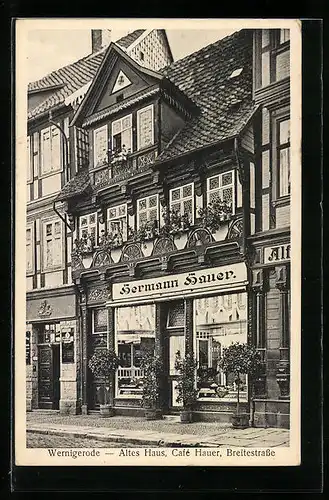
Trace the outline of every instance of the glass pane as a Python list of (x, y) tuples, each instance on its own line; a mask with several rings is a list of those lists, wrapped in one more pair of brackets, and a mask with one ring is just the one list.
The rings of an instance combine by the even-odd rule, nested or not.
[(200, 367), (204, 367), (208, 368), (208, 340), (199, 340), (198, 345), (199, 343), (199, 353), (198, 351), (199, 365)]
[(52, 224), (46, 224), (46, 236), (50, 236), (52, 233)]
[(264, 86), (269, 85), (270, 81), (270, 57), (269, 52), (266, 52), (262, 54), (262, 86)]
[(180, 199), (180, 189), (174, 189), (173, 191), (172, 189), (171, 195), (171, 199), (174, 201), (176, 201)]
[(147, 213), (145, 212), (143, 212), (139, 214), (139, 223), (142, 224), (146, 223), (147, 221)]
[(60, 170), (61, 158), (60, 137), (59, 130), (53, 126), (52, 130), (51, 153), (51, 162), (52, 170), (55, 171)]
[(88, 218), (84, 217), (80, 219), (80, 225), (82, 226), (86, 226), (87, 224), (87, 219)]
[(231, 188), (225, 188), (227, 189), (223, 189), (222, 194), (223, 192), (223, 200), (226, 201), (230, 202), (232, 201), (233, 193), (233, 189)]
[(180, 213), (180, 203), (173, 203), (171, 206), (171, 210), (174, 212)]
[(93, 311), (94, 319), (94, 326), (93, 330), (95, 333), (102, 332), (106, 332), (107, 330), (107, 310), (105, 309), (97, 309)]
[(31, 229), (27, 229), (26, 232), (26, 241), (30, 241), (31, 239)]
[(110, 208), (109, 211), (109, 218), (111, 219), (116, 217), (116, 208)]
[(184, 326), (185, 321), (184, 319), (185, 313), (184, 302), (182, 301), (178, 301), (176, 302), (172, 302), (169, 307), (168, 313), (167, 326), (170, 327), (175, 327)]
[(121, 120), (120, 120), (113, 122), (112, 127), (112, 134), (115, 135), (119, 134), (121, 131)]
[(191, 214), (192, 212), (192, 200), (187, 200), (183, 202), (183, 213), (186, 214)]
[(54, 227), (54, 232), (55, 236), (57, 233), (57, 235), (61, 233), (61, 229), (60, 222), (55, 222)]
[(291, 149), (287, 148), (280, 151), (280, 178), (279, 182), (280, 188), (280, 196), (284, 196), (289, 194), (290, 192), (290, 150)]
[(212, 203), (213, 203), (217, 201), (221, 198), (218, 191), (214, 192), (210, 192), (209, 195), (209, 202)]
[(119, 216), (125, 216), (126, 214), (126, 205), (123, 205), (119, 207)]
[(213, 190), (219, 188), (219, 176), (215, 176), (217, 177), (212, 177), (209, 181), (209, 186), (210, 190)]
[(227, 185), (232, 184), (232, 172), (230, 172), (222, 175), (222, 186), (226, 186)]
[(268, 29), (263, 29), (262, 32), (262, 48), (266, 47), (270, 42), (270, 30)]
[(143, 111), (139, 114), (138, 123), (139, 121), (139, 131), (138, 129), (139, 137), (139, 147), (142, 148), (148, 146), (152, 144), (152, 111), (153, 110), (150, 109)]
[(128, 129), (122, 132), (121, 136), (122, 144), (122, 148), (126, 148), (126, 150), (131, 150), (131, 128)]
[(285, 144), (290, 142), (290, 119), (282, 121), (279, 124), (279, 141), (280, 145)]
[(157, 220), (157, 209), (151, 209), (149, 212), (149, 220), (152, 221)]
[(139, 210), (145, 210), (147, 205), (146, 204), (146, 199), (141, 199), (143, 200), (139, 200)]
[(283, 52), (282, 52), (276, 56), (276, 79), (277, 81), (282, 79), (288, 77), (290, 72), (290, 52), (291, 51), (287, 50)]
[(157, 205), (157, 196), (153, 196), (149, 198), (149, 206), (150, 208), (158, 206)]
[(47, 242), (46, 240), (46, 264), (45, 262), (46, 267), (51, 267), (53, 264), (53, 242), (52, 240), (48, 240)]
[(284, 43), (290, 39), (290, 29), (280, 29), (280, 44)]
[(122, 119), (122, 128), (123, 130), (131, 127), (131, 115), (128, 116)]
[(187, 197), (192, 196), (192, 185), (187, 185), (189, 186), (184, 186), (183, 189), (183, 198)]
[(120, 366), (123, 367), (130, 367), (131, 365), (131, 344), (125, 344), (119, 343), (118, 346), (118, 355), (120, 359)]
[(96, 218), (95, 214), (91, 214), (93, 215), (90, 215), (90, 224), (95, 224)]

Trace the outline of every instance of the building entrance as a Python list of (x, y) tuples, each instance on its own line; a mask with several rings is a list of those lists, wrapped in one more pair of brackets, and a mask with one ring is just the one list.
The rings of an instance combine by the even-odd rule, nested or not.
[(38, 402), (38, 407), (42, 409), (59, 409), (60, 389), (59, 375), (60, 375), (60, 344), (54, 344), (52, 345), (39, 345), (38, 350), (38, 395), (39, 393)]

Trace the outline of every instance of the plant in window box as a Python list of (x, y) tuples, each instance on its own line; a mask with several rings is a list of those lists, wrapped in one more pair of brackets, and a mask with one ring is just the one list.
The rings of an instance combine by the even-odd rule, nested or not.
[(218, 197), (211, 201), (207, 207), (198, 209), (198, 214), (200, 218), (202, 226), (207, 228), (213, 233), (217, 231), (221, 226), (224, 223), (230, 219), (232, 215), (232, 203), (221, 199)]
[(240, 377), (243, 374), (249, 376), (250, 381), (255, 378), (261, 369), (262, 365), (260, 354), (255, 347), (248, 344), (243, 344), (236, 342), (223, 349), (222, 356), (219, 361), (219, 366), (225, 373), (233, 373), (235, 377), (235, 383), (237, 390), (237, 402), (236, 411), (232, 418), (232, 423), (234, 428), (246, 428), (249, 424), (249, 414), (244, 413), (240, 413), (240, 392), (243, 386), (243, 382)]
[(87, 233), (83, 233), (83, 234), (80, 239), (76, 239), (74, 242), (74, 249), (76, 254), (79, 255), (83, 255), (85, 254), (92, 253), (95, 245), (95, 238), (94, 234)]
[(108, 417), (113, 416), (114, 412), (113, 407), (113, 381), (115, 373), (119, 365), (120, 360), (113, 349), (97, 349), (89, 360), (88, 365), (94, 376), (98, 378), (103, 378), (105, 382), (104, 399), (104, 403), (100, 405), (100, 415), (103, 417)]
[(129, 239), (133, 241), (138, 242), (144, 243), (151, 240), (155, 239), (159, 235), (158, 222), (156, 221), (148, 221), (140, 225), (141, 226), (137, 230), (133, 230), (130, 226), (128, 231)]
[(211, 367), (199, 367), (197, 370), (198, 383), (198, 387), (209, 387), (216, 382), (216, 376), (218, 375), (218, 371), (215, 368)]
[(181, 234), (189, 230), (191, 226), (191, 222), (189, 214), (182, 214), (182, 216), (178, 210), (171, 210), (167, 207), (164, 207), (162, 214), (164, 224), (161, 228), (161, 234), (166, 235), (171, 235), (180, 237)]
[(113, 164), (120, 163), (127, 161), (128, 157), (131, 152), (131, 150), (125, 147), (127, 146), (123, 145), (121, 149), (109, 150), (109, 163)]
[(162, 419), (162, 411), (160, 408), (160, 378), (163, 372), (163, 363), (161, 358), (159, 355), (155, 355), (153, 350), (147, 349), (142, 353), (141, 360), (141, 368), (143, 372), (142, 384), (142, 405), (145, 411), (145, 418), (148, 420), (153, 420)]
[(185, 358), (182, 358), (180, 351), (177, 350), (175, 360), (175, 369), (178, 373), (177, 379), (176, 388), (178, 394), (176, 400), (178, 403), (182, 403), (183, 409), (180, 414), (181, 423), (189, 423), (193, 421), (193, 411), (196, 401), (198, 393), (198, 390), (195, 385), (195, 371), (197, 366), (197, 362), (192, 354), (186, 354)]
[(103, 230), (101, 231), (100, 242), (100, 247), (105, 250), (109, 250), (120, 247), (123, 245), (123, 236), (121, 232), (120, 231), (114, 232), (106, 232)]

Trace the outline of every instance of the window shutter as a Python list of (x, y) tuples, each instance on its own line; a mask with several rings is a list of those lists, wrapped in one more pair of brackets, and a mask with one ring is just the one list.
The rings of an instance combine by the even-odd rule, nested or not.
[(94, 135), (94, 156), (95, 166), (103, 164), (107, 162), (107, 126), (104, 126), (99, 129), (95, 130)]
[(50, 129), (46, 129), (42, 131), (41, 136), (42, 159), (42, 173), (45, 174), (49, 173), (51, 170), (51, 156), (50, 135)]
[(138, 150), (146, 147), (152, 145), (154, 141), (153, 136), (153, 107), (148, 107), (143, 109), (138, 112)]
[(51, 129), (51, 169), (52, 171), (56, 171), (60, 170), (61, 166), (61, 158), (60, 137), (60, 133), (58, 129), (54, 126), (52, 126)]

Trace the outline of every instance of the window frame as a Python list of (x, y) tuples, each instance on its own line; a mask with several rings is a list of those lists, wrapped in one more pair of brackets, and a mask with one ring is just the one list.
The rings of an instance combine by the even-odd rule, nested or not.
[[(108, 143), (109, 139), (108, 126), (109, 125), (105, 124), (93, 130), (93, 164), (94, 168), (99, 168), (108, 164)], [(103, 161), (97, 162), (96, 153), (96, 135), (101, 131), (105, 131), (106, 139), (105, 139), (107, 147), (106, 154), (106, 156)]]
[(291, 183), (289, 179), (288, 186), (288, 192), (284, 194), (281, 194), (281, 173), (280, 152), (283, 150), (289, 150), (289, 175), (290, 171), (291, 151), (290, 128), (289, 124), (289, 142), (284, 143), (280, 145), (280, 125), (282, 122), (289, 121), (290, 123), (290, 115), (285, 116), (280, 116), (275, 119), (275, 134), (276, 138), (275, 143), (276, 165), (276, 174), (277, 178), (276, 187), (276, 199), (289, 198), (291, 191)]
[[(195, 221), (195, 189), (194, 182), (190, 183), (187, 183), (183, 185), (175, 187), (169, 190), (169, 209), (172, 210), (172, 205), (179, 202), (182, 208), (182, 203), (187, 200), (191, 199), (192, 201), (191, 225), (193, 225)], [(183, 189), (188, 186), (192, 186), (192, 195), (188, 197), (180, 197), (179, 201), (175, 199), (173, 203), (172, 196), (174, 190), (180, 189), (182, 194), (183, 193)], [(180, 213), (181, 216), (185, 213)]]
[[(88, 222), (87, 221), (88, 234), (90, 234), (90, 229), (91, 227), (95, 227), (95, 245), (96, 247), (98, 243), (99, 233), (97, 212), (92, 212), (90, 213), (84, 214), (79, 216), (78, 221), (78, 238), (81, 239), (82, 237), (82, 232), (85, 228), (81, 228), (81, 219), (86, 218), (87, 218)], [(95, 223), (90, 225), (89, 218), (94, 215), (95, 217)]]
[[(61, 173), (63, 170), (63, 160), (62, 156), (63, 154), (63, 150), (62, 139), (60, 131), (56, 126), (52, 125), (41, 129), (39, 134), (40, 136), (40, 144), (39, 153), (40, 157), (39, 164), (39, 177), (40, 179), (44, 178)], [(53, 137), (52, 133), (54, 129), (58, 135), (59, 145), (59, 165), (56, 169), (44, 172), (44, 141), (43, 136), (47, 131), (49, 132), (50, 156), (51, 159), (50, 162), (51, 167), (53, 163), (52, 153), (53, 147), (52, 148), (53, 142)]]
[(107, 311), (106, 307), (93, 307), (91, 311), (91, 334), (94, 335), (107, 335), (109, 331), (109, 324), (108, 313), (107, 316), (107, 321), (106, 330), (102, 331), (95, 331), (95, 313), (96, 311), (105, 310), (105, 312)]
[(27, 184), (29, 184), (33, 183), (34, 172), (33, 163), (33, 135), (28, 135), (27, 138), (27, 170), (26, 168), (27, 176)]
[[(141, 225), (140, 220), (140, 214), (139, 203), (144, 200), (147, 200), (147, 207), (145, 210), (142, 210), (142, 213), (146, 212), (147, 215), (150, 210), (155, 210), (154, 209), (155, 207), (151, 207), (151, 209), (148, 205), (149, 201), (148, 200), (151, 198), (156, 197), (157, 202), (156, 207), (157, 213), (157, 217), (156, 220), (159, 225), (160, 219), (159, 220), (160, 214), (159, 199), (159, 195), (160, 194), (156, 193), (155, 194), (147, 196), (148, 197), (138, 198), (136, 202), (136, 225), (137, 229), (140, 229)], [(150, 218), (147, 218), (146, 222), (150, 222)]]
[[(210, 197), (211, 193), (218, 191), (221, 192), (225, 189), (228, 189), (228, 187), (232, 187), (232, 215), (234, 215), (236, 210), (235, 179), (235, 171), (236, 170), (232, 169), (207, 177), (206, 184), (206, 196), (207, 206), (209, 205), (210, 201)], [(228, 185), (224, 186), (222, 186), (222, 178), (225, 174), (229, 174), (230, 173), (232, 177), (232, 183)], [(210, 183), (212, 179), (216, 178), (217, 176), (219, 179), (219, 187), (214, 189), (210, 189)]]
[[(257, 91), (276, 83), (289, 78), (289, 75), (283, 78), (279, 79), (276, 78), (276, 61), (278, 55), (286, 51), (290, 50), (290, 36), (288, 40), (281, 43), (280, 39), (281, 35), (281, 29), (268, 29), (269, 33), (269, 42), (263, 46), (262, 41), (262, 33), (265, 29), (261, 29), (256, 32), (255, 57), (255, 84), (254, 89)], [(264, 53), (269, 53), (269, 82), (263, 85), (263, 78), (262, 67), (263, 69), (262, 57)]]
[[(154, 119), (154, 105), (152, 104), (138, 110), (137, 111), (137, 151), (143, 150), (153, 146), (155, 141)], [(151, 144), (145, 146), (141, 146), (140, 127), (140, 115), (144, 112), (148, 110), (149, 109), (151, 109), (151, 119), (152, 135), (152, 139)]]
[[(34, 226), (33, 222), (31, 222), (26, 224), (26, 231), (29, 230), (31, 230), (31, 247), (32, 257), (31, 262), (32, 260), (31, 268), (29, 271), (26, 264), (26, 274), (27, 276), (31, 276), (34, 275), (35, 267), (35, 240), (34, 242), (35, 237), (34, 230)], [(26, 242), (26, 248), (27, 246), (27, 240)]]
[[(58, 218), (49, 218), (41, 220), (41, 272), (46, 273), (63, 270), (65, 267), (65, 252), (66, 250), (65, 245), (64, 230), (64, 226), (63, 222)], [(45, 257), (46, 245), (46, 225), (51, 224), (54, 228), (54, 224), (58, 222), (61, 230), (60, 234), (61, 246), (61, 263), (57, 265), (47, 266)]]
[[(127, 241), (128, 235), (128, 220), (127, 203), (122, 203), (124, 204), (115, 205), (107, 208), (106, 217), (106, 227), (107, 233), (111, 233), (110, 229), (109, 227), (111, 222), (120, 221), (120, 219), (124, 219), (125, 225), (124, 231), (122, 231), (122, 235), (123, 241)], [(109, 214), (111, 209), (112, 210), (114, 209), (118, 210), (123, 207), (125, 207), (125, 215), (123, 216), (110, 218)]]
[(121, 129), (120, 134), (121, 134), (126, 130), (131, 130), (130, 139), (130, 146), (128, 147), (126, 146), (127, 151), (131, 153), (133, 152), (133, 126), (132, 113), (131, 113), (112, 121), (111, 124), (111, 150), (113, 153), (113, 142), (114, 144), (113, 137), (118, 134), (113, 134), (114, 125), (118, 122), (124, 123), (123, 122), (125, 119), (130, 118), (130, 127), (123, 129), (121, 125)]

